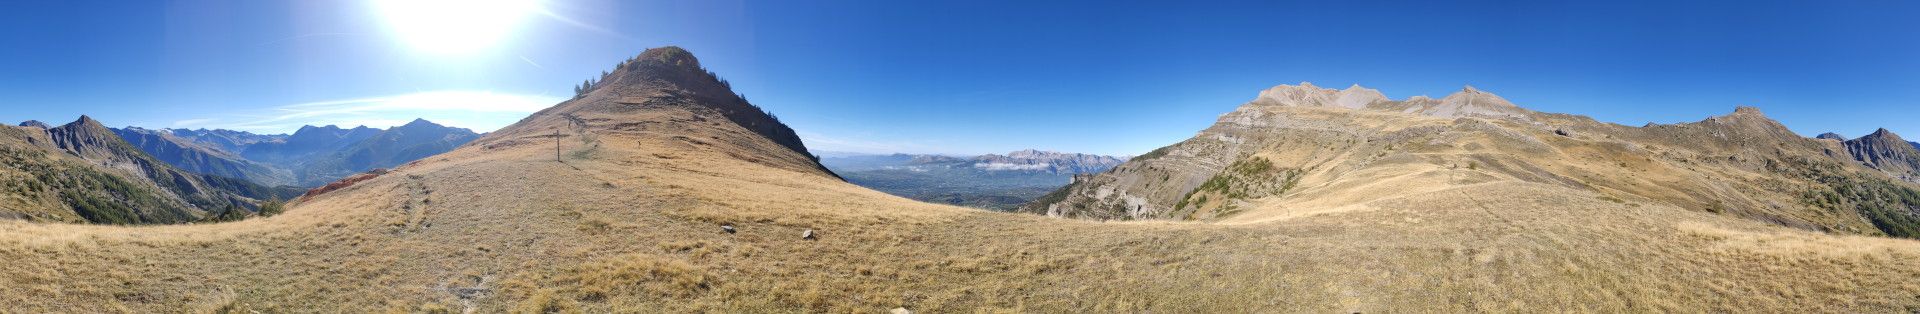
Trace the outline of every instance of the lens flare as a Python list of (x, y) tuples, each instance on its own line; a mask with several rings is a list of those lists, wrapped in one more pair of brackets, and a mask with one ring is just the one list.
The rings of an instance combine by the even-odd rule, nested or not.
[(434, 54), (460, 54), (478, 52), (496, 45), (511, 35), (525, 19), (543, 10), (538, 0), (375, 0), (373, 6), (388, 25), (396, 38), (417, 51)]

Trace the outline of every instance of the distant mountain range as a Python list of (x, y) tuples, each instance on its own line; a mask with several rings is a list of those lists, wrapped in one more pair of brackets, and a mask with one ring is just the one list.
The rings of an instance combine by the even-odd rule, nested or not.
[(140, 149), (168, 163), (189, 171), (213, 175), (245, 179), (271, 186), (286, 185), (304, 187), (318, 186), (354, 174), (378, 168), (387, 168), (450, 150), (478, 138), (479, 134), (467, 129), (442, 126), (423, 119), (417, 119), (407, 124), (383, 130), (366, 127), (343, 128), (336, 126), (305, 126), (290, 135), (266, 135), (230, 130), (147, 129), (135, 127), (114, 129), (115, 133)]
[(198, 173), (225, 177), (247, 179), (260, 184), (273, 186), (290, 185), (294, 182), (291, 172), (266, 164), (244, 159), (226, 149), (206, 146), (204, 142), (198, 142), (178, 136), (168, 130), (154, 130), (135, 127), (113, 129), (114, 133), (132, 145), (166, 163), (185, 170)]
[(925, 201), (1000, 210), (1009, 210), (1071, 182), (1074, 175), (1106, 171), (1123, 162), (1123, 158), (1099, 155), (1023, 150), (1002, 155), (994, 154), (965, 157), (919, 154), (871, 154), (822, 152), (821, 163), (850, 182), (899, 196)]

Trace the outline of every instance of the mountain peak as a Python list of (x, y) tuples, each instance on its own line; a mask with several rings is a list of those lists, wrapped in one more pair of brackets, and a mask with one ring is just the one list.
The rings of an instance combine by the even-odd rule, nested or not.
[(1844, 141), (1847, 139), (1842, 135), (1832, 132), (1828, 132), (1819, 135), (1814, 138), (1821, 139), (1828, 139), (1833, 140)]
[(1874, 133), (1852, 140), (1842, 142), (1854, 160), (1868, 167), (1887, 172), (1905, 180), (1912, 180), (1920, 177), (1920, 148), (1891, 131), (1884, 128), (1879, 128)]
[(1734, 112), (1735, 115), (1754, 115), (1765, 116), (1757, 107), (1747, 106), (1737, 106)]
[(686, 110), (706, 118), (718, 116), (741, 128), (778, 145), (783, 151), (767, 151), (757, 145), (743, 147), (763, 154), (752, 157), (764, 160), (776, 160), (796, 170), (813, 171), (832, 176), (807, 150), (797, 133), (764, 109), (754, 105), (732, 90), (731, 84), (704, 68), (692, 53), (678, 47), (669, 46), (649, 49), (635, 57), (619, 63), (612, 71), (605, 72), (596, 80), (592, 80), (571, 99), (539, 112), (528, 118), (491, 133), (482, 143), (530, 134), (547, 133), (559, 128), (626, 128), (621, 126), (586, 121), (582, 116), (600, 116), (601, 122), (654, 117), (635, 114), (660, 110)]
[(645, 50), (636, 58), (644, 64), (659, 65), (665, 65), (683, 68), (694, 69), (701, 69), (703, 68), (697, 58), (690, 52), (682, 48), (675, 46), (664, 46)]
[(96, 120), (87, 115), (82, 115), (76, 120), (61, 127), (66, 128), (72, 127), (79, 128), (83, 127), (86, 128), (109, 129), (97, 120)]
[(434, 123), (423, 118), (416, 118), (416, 119), (400, 127), (403, 128), (430, 127), (443, 127), (442, 125)]
[(1878, 142), (1883, 142), (1890, 146), (1898, 146), (1896, 145), (1908, 142), (1900, 136), (1885, 128), (1879, 128), (1874, 132), (1855, 141)]
[(1479, 90), (1470, 85), (1462, 87), (1459, 91), (1439, 99), (1444, 103), (1458, 103), (1464, 107), (1492, 107), (1492, 109), (1517, 109), (1518, 105), (1513, 105), (1513, 101), (1507, 101), (1507, 98), (1502, 98), (1484, 90)]
[(36, 120), (28, 120), (20, 123), (18, 126), (27, 127), (36, 127), (40, 128), (45, 129), (51, 128), (51, 126), (43, 122)]
[(1362, 109), (1373, 103), (1389, 101), (1383, 94), (1376, 90), (1368, 89), (1355, 84), (1344, 90), (1337, 90), (1318, 87), (1309, 82), (1302, 82), (1297, 85), (1278, 85), (1263, 91), (1249, 103), (1256, 104), (1287, 106), (1330, 107), (1339, 107), (1353, 109)]
[[(1492, 93), (1481, 90), (1468, 85), (1463, 87), (1462, 89), (1441, 99), (1448, 99), (1464, 97), (1491, 96), (1495, 98), (1500, 98)], [(1504, 99), (1502, 99), (1503, 103)]]

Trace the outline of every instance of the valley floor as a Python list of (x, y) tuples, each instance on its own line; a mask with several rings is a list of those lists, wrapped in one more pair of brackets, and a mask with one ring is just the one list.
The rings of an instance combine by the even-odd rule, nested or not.
[[(372, 312), (377, 311), (584, 312), (873, 312), (902, 307), (918, 312), (1371, 312), (1392, 311), (1665, 312), (1920, 312), (1920, 241), (1818, 234), (1660, 205), (1613, 202), (1583, 191), (1512, 181), (1476, 183), (1373, 200), (1338, 211), (1233, 224), (1081, 221), (918, 203), (811, 174), (770, 167), (714, 150), (682, 149), (665, 136), (605, 137), (602, 146), (556, 164), (549, 146), (469, 147), (300, 203), (281, 216), (223, 224), (131, 227), (3, 222), (0, 231), (0, 312)], [(818, 231), (817, 241), (800, 239), (807, 229)], [(720, 224), (737, 226), (738, 234), (721, 233)]]

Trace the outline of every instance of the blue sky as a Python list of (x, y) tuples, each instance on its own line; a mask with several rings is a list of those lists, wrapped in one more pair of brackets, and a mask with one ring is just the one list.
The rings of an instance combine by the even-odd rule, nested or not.
[(781, 116), (816, 150), (973, 154), (1032, 148), (1121, 155), (1138, 154), (1188, 137), (1267, 87), (1309, 81), (1322, 86), (1368, 85), (1394, 97), (1449, 94), (1467, 83), (1536, 110), (1582, 114), (1627, 125), (1695, 121), (1751, 104), (1805, 135), (1831, 131), (1857, 137), (1880, 127), (1919, 135), (1920, 49), (1920, 3), (1904, 1), (1745, 1), (1720, 3), (1504, 1), (1433, 3), (1421, 1), (1214, 2), (1148, 3), (997, 1), (546, 1), (498, 6), (388, 3), (372, 1), (8, 1), (0, 8), (0, 120), (65, 122), (85, 113), (115, 126), (232, 128), (261, 132), (288, 132), (303, 124), (393, 126), (418, 117), (487, 132), (566, 97), (573, 85), (648, 47), (678, 45), (691, 50), (753, 102)]

